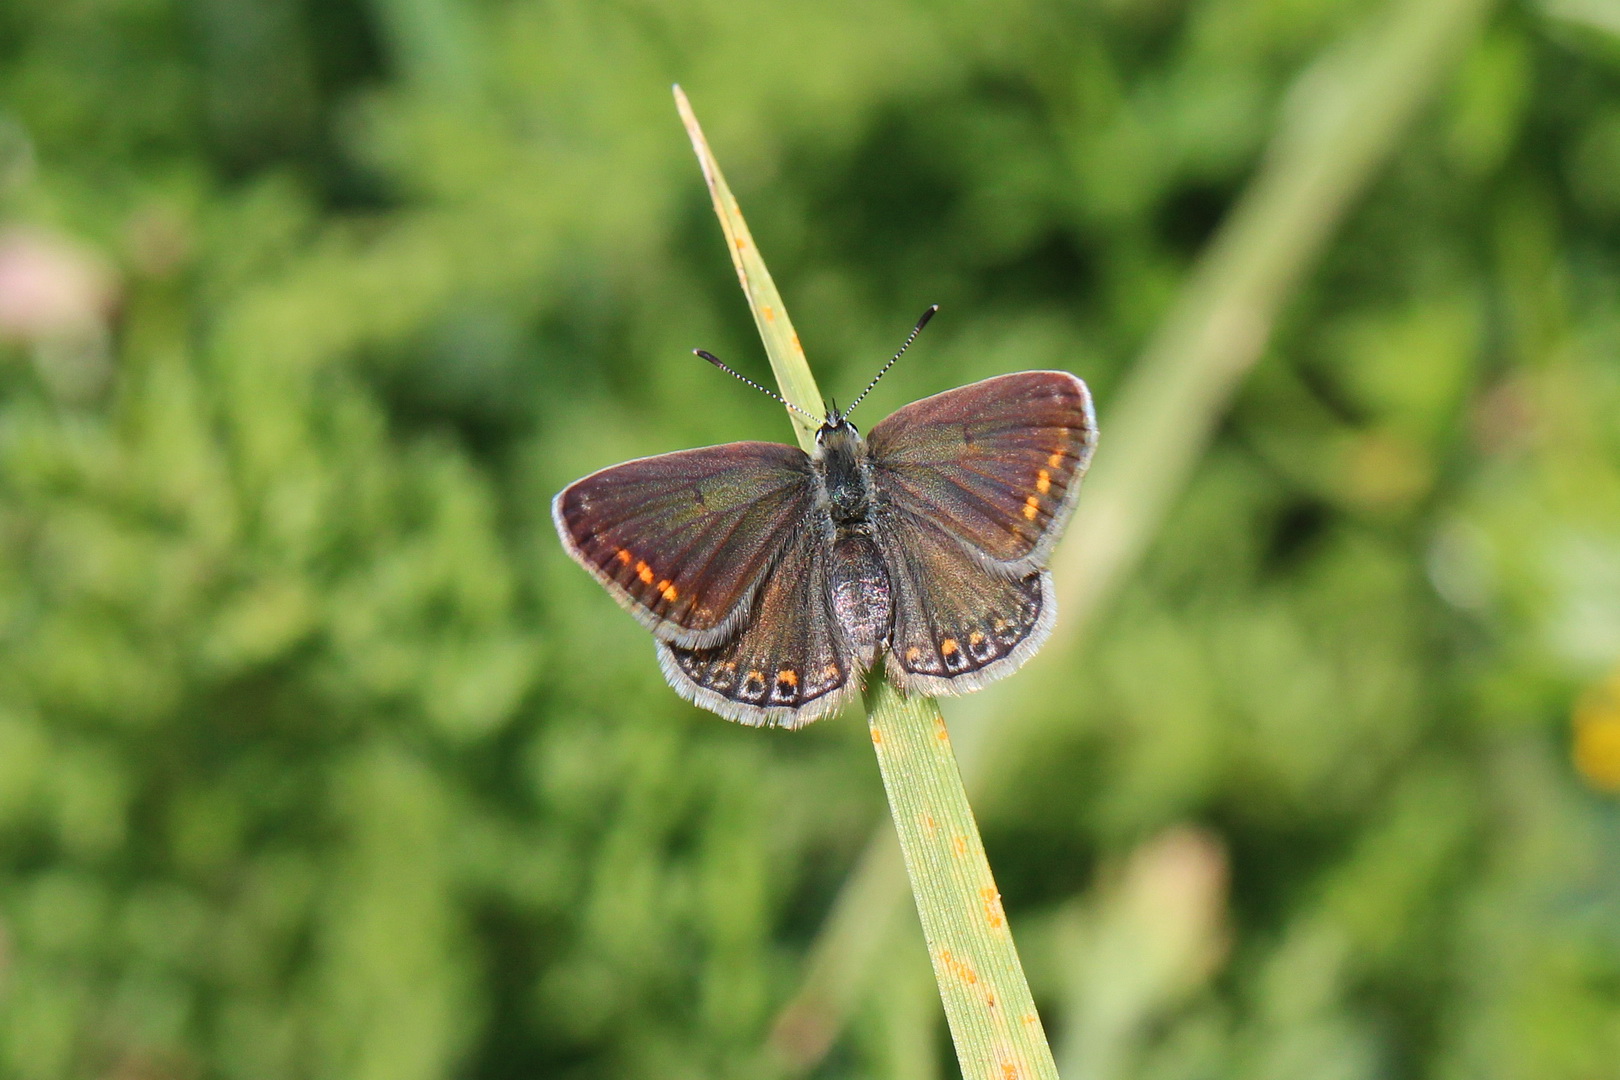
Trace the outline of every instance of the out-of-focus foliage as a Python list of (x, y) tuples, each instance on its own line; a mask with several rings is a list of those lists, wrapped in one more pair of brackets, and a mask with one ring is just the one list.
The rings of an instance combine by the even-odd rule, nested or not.
[[(908, 399), (994, 372), (1064, 366), (1093, 383), (1106, 425), (1110, 392), (1248, 175), (1301, 68), (1376, 12), (1351, 0), (1133, 0), (810, 4), (404, 0), (12, 0), (0, 8), (0, 1076), (13, 1078), (762, 1077), (764, 1032), (883, 797), (863, 732), (846, 717), (794, 735), (743, 730), (682, 705), (662, 684), (647, 636), (558, 551), (546, 504), (566, 480), (628, 456), (739, 438), (791, 439), (779, 409), (689, 357), (700, 344), (759, 376), (764, 363), (667, 91), (676, 78), (691, 92), (829, 393), (852, 394), (930, 301), (943, 315), (867, 404), (867, 423)], [(1030, 670), (1048, 723), (1007, 764), (980, 816), (1009, 911), (1071, 1076), (1584, 1079), (1620, 1076), (1620, 208), (1620, 25), (1594, 0), (1499, 10), (1313, 276), (1140, 572), (1085, 651)], [(942, 1035), (935, 1010), (876, 1001), (821, 1070), (825, 1076), (930, 1076)]]

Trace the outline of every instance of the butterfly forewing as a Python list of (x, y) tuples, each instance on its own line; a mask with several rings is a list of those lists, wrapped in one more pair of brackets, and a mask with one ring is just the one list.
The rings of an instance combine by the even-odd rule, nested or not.
[(641, 459), (599, 471), (566, 488), (553, 502), (553, 517), (567, 551), (661, 640), (690, 648), (710, 646), (731, 638), (748, 619), (750, 604), (769, 568), (779, 561), (797, 523), (815, 506), (815, 485), (808, 457), (795, 447), (761, 442), (746, 442), (672, 453)]
[(770, 725), (795, 728), (840, 708), (859, 689), (859, 664), (845, 632), (830, 609), (828, 573), (831, 553), (823, 522), (808, 517), (792, 530), (792, 537), (754, 599), (748, 624), (730, 641), (707, 648), (692, 649), (670, 644), (659, 644), (660, 663), (671, 685), (689, 700), (724, 717), (755, 726)]
[(1038, 371), (999, 376), (927, 398), (904, 407), (874, 427), (868, 441), (878, 499), (933, 522), (1016, 576), (1040, 569), (1072, 512), (1096, 436), (1089, 393), (1081, 380), (1065, 372)]

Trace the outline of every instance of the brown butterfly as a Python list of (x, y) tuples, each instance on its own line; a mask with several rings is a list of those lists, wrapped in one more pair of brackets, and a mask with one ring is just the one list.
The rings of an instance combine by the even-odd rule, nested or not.
[(860, 691), (864, 674), (883, 656), (889, 679), (906, 693), (935, 695), (971, 692), (1018, 669), (1048, 637), (1056, 611), (1046, 561), (1072, 513), (1098, 435), (1089, 393), (1081, 379), (1061, 371), (1034, 371), (998, 376), (914, 402), (877, 424), (865, 440), (847, 418), (938, 309), (929, 308), (898, 352), (845, 412), (830, 409), (817, 431), (815, 452), (766, 442), (745, 442), (657, 455), (603, 469), (567, 487), (553, 501), (553, 517), (567, 551), (655, 636), (662, 672), (680, 695), (732, 721), (795, 728), (839, 709)]

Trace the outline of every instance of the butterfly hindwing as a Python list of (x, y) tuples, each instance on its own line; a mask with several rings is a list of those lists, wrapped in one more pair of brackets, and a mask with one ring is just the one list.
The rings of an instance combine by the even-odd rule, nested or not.
[(902, 408), (875, 426), (868, 441), (878, 498), (940, 526), (1016, 579), (1042, 568), (1074, 507), (1096, 438), (1090, 396), (1083, 382), (1066, 372), (1038, 371), (1000, 376), (926, 398)]
[(732, 640), (709, 647), (693, 649), (667, 643), (658, 644), (660, 663), (668, 681), (685, 698), (726, 718), (751, 725), (796, 728), (842, 707), (859, 689), (862, 663), (830, 607), (829, 584), (830, 547), (825, 524), (807, 516), (794, 530), (777, 564), (770, 569), (753, 602), (749, 620)]
[(1017, 670), (1049, 636), (1055, 611), (1049, 575), (1043, 569), (1016, 579), (986, 565), (970, 548), (926, 519), (892, 507), (883, 513), (878, 534), (894, 598), (887, 668), (892, 682), (908, 693), (935, 695), (970, 692)]
[(815, 505), (815, 483), (808, 456), (795, 447), (763, 442), (746, 442), (657, 455), (601, 470), (565, 488), (553, 501), (553, 518), (567, 551), (660, 640), (691, 648), (710, 646), (733, 637), (748, 619), (750, 605), (768, 568), (778, 561), (796, 523)]

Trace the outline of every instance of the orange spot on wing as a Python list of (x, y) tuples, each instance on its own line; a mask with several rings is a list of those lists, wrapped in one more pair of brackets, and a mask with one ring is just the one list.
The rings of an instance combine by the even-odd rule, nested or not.
[(1052, 468), (1057, 468), (1062, 465), (1065, 455), (1061, 452), (1055, 452), (1048, 457), (1048, 466)]
[(915, 646), (911, 646), (906, 649), (905, 657), (908, 662), (915, 662), (921, 656), (921, 651), (919, 647)]
[(654, 578), (654, 575), (650, 567), (643, 561), (636, 562), (636, 569), (641, 581), (645, 584), (651, 584)]
[(1037, 491), (1043, 494), (1049, 492), (1051, 485), (1050, 471), (1043, 469), (1037, 473)]
[(823, 676), (828, 679), (833, 679), (839, 677), (840, 670), (837, 664), (828, 664), (823, 670)]
[(1039, 497), (1032, 495), (1027, 498), (1022, 512), (1024, 517), (1029, 520), (1033, 521), (1036, 517), (1039, 511), (1040, 503)]
[(626, 565), (630, 564), (633, 557), (627, 549), (620, 548), (616, 557), (622, 563)]
[(798, 684), (798, 676), (796, 671), (792, 669), (782, 669), (778, 672), (777, 679), (779, 683), (785, 683), (790, 686), (796, 687)]
[(980, 632), (974, 631), (969, 634), (969, 641), (970, 645), (975, 647), (983, 643), (984, 635)]
[(657, 587), (666, 602), (672, 602), (676, 600), (678, 592), (671, 582), (666, 579), (660, 582)]
[(941, 653), (946, 656), (952, 655), (957, 651), (958, 647), (957, 641), (953, 638), (946, 638), (941, 642), (940, 649)]

